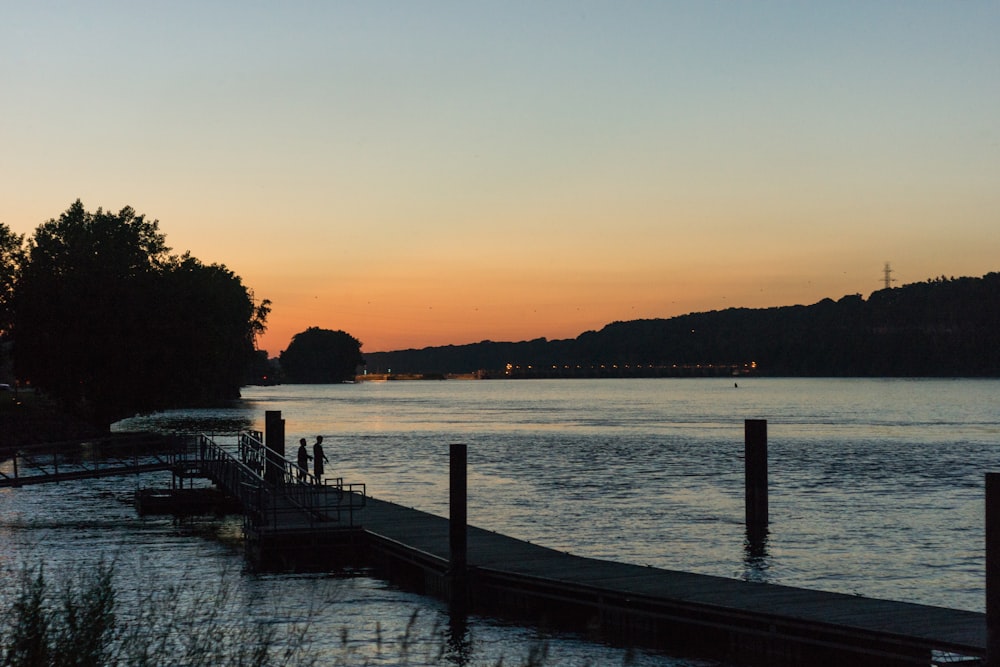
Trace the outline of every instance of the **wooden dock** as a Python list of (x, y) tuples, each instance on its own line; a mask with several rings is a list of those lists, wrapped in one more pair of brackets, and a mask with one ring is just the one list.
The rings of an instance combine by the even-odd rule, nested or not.
[(353, 492), (331, 495), (328, 489), (305, 485), (302, 492), (318, 494), (310, 512), (284, 512), (279, 522), (248, 530), (247, 541), (250, 562), (267, 570), (328, 569), (347, 565), (366, 568), (413, 591), (447, 600), (459, 611), (496, 615), (580, 633), (594, 640), (659, 649), (673, 654), (705, 657), (738, 664), (799, 667), (893, 666), (945, 664), (980, 664), (986, 655), (987, 629), (983, 613), (752, 582), (576, 556), (480, 528), (467, 526), (467, 569), (456, 573), (451, 564), (451, 522), (446, 518)]
[[(513, 616), (555, 628), (570, 629), (600, 640), (661, 649), (676, 654), (703, 656), (738, 664), (815, 667), (853, 665), (885, 667), (942, 664), (982, 664), (987, 652), (987, 616), (981, 613), (731, 579), (575, 556), (465, 524), (464, 445), (452, 446), (462, 459), (451, 471), (451, 511), (455, 521), (366, 496), (339, 486), (337, 494), (314, 484), (303, 486), (317, 498), (295, 503), (311, 508), (308, 512), (281, 514), (281, 520), (247, 530), (258, 564), (279, 562), (284, 567), (354, 564), (369, 568), (416, 591), (447, 599), (456, 613), (472, 612)], [(291, 467), (287, 461), (285, 479), (291, 481)]]
[[(977, 662), (986, 655), (986, 614), (702, 575), (575, 556), (471, 526), (468, 533), (468, 608), (477, 611), (525, 616), (542, 623), (579, 630), (599, 639), (646, 646), (741, 663), (769, 665), (930, 665), (935, 658), (952, 663), (962, 658)], [(428, 593), (449, 596), (449, 520), (369, 497), (360, 519), (369, 541), (369, 559), (391, 577), (407, 581)]]

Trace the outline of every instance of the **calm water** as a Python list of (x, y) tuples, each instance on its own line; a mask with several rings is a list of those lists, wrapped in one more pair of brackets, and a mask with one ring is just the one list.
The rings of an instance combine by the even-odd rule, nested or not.
[[(230, 410), (168, 413), (121, 423), (119, 429), (156, 428), (165, 430), (263, 428), (264, 410), (281, 410), (289, 443), (324, 434), (332, 475), (367, 484), (369, 494), (447, 516), (447, 446), (455, 441), (469, 444), (469, 519), (476, 525), (581, 555), (704, 573), (980, 611), (984, 609), (983, 499), (985, 471), (1000, 471), (1000, 381), (740, 379), (738, 388), (726, 379), (389, 382), (353, 385), (247, 388), (241, 405)], [(416, 608), (425, 627), (448, 624), (443, 607), (366, 577), (261, 577), (242, 572), (238, 523), (209, 521), (175, 524), (168, 520), (139, 520), (127, 501), (136, 484), (157, 484), (154, 477), (85, 482), (0, 492), (0, 564), (9, 569), (27, 557), (71, 565), (108, 553), (116, 555), (126, 585), (140, 586), (148, 573), (185, 573), (186, 580), (217, 580), (222, 569), (239, 584), (233, 610), (272, 622), (294, 620), (308, 608), (318, 629), (317, 641), (336, 644), (344, 627), (359, 651), (370, 650), (376, 619), (385, 637), (398, 637)], [(743, 419), (768, 419), (771, 526), (765, 556), (750, 558), (743, 545)], [(522, 657), (537, 632), (475, 618), (467, 635), (457, 636), (455, 664), (492, 664), (500, 655)], [(555, 664), (622, 664), (624, 652), (563, 637), (550, 639)], [(634, 664), (668, 666), (694, 663), (642, 653)]]

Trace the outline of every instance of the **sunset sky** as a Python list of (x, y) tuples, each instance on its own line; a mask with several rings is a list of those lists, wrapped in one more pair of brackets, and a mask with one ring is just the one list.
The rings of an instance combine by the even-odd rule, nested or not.
[(274, 307), (261, 346), (274, 356), (309, 325), (344, 330), (361, 340), (365, 352), (472, 342), (573, 337), (611, 322), (727, 308), (803, 304), (881, 289), (883, 263), (891, 262), (898, 285), (939, 276), (979, 276), (1000, 268), (1000, 1), (683, 2), (185, 1), (31, 2), (0, 0), (0, 221), (26, 235), (80, 198), (88, 210), (129, 206), (157, 220), (175, 252), (188, 251), (206, 263), (224, 263)]

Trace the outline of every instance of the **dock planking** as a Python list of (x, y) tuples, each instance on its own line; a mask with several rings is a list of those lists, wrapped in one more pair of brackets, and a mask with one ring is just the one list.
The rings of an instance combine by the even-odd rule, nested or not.
[[(468, 528), (468, 561), (475, 588), (505, 587), (512, 590), (522, 586), (541, 608), (556, 614), (560, 603), (593, 604), (595, 617), (601, 618), (601, 606), (696, 628), (724, 627), (788, 644), (810, 646), (817, 651), (869, 657), (869, 664), (930, 664), (933, 651), (982, 658), (986, 649), (986, 619), (983, 613), (718, 577), (577, 556), (472, 526)], [(446, 573), (449, 559), (448, 519), (369, 497), (359, 519), (364, 531), (376, 539), (393, 545), (393, 549), (411, 551), (410, 556)], [(783, 664), (819, 664), (800, 648), (782, 653), (791, 656)], [(768, 649), (766, 664), (781, 664)]]

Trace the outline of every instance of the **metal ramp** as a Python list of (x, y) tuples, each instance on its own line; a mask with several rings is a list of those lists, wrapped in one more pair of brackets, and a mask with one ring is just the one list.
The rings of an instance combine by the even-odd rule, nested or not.
[(175, 437), (148, 433), (124, 433), (104, 437), (28, 446), (0, 451), (0, 488), (59, 482), (173, 469), (185, 454), (183, 441)]

